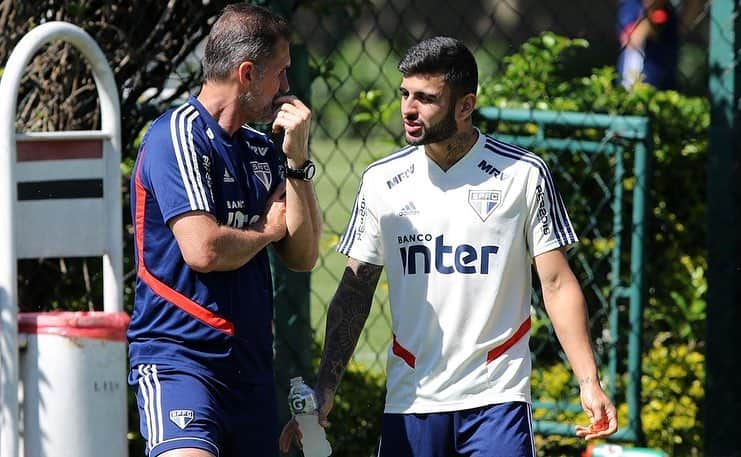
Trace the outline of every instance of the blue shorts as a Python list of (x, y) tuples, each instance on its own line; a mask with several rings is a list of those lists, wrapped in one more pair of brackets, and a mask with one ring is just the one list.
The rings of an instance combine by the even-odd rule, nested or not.
[(456, 456), (479, 457), (535, 457), (535, 450), (530, 405), (523, 402), (510, 402), (466, 410), (441, 413), (417, 414), (383, 414), (382, 435), (378, 453), (378, 457), (449, 457)]
[(277, 457), (279, 433), (276, 396), (274, 383), (250, 384), (238, 384), (232, 380), (227, 383), (215, 376), (193, 370), (185, 370), (159, 364), (155, 365), (140, 365), (130, 371), (128, 383), (137, 389), (136, 395), (140, 418), (140, 431), (146, 442), (147, 455), (154, 457), (168, 450), (183, 448), (197, 448), (206, 450), (218, 457)]

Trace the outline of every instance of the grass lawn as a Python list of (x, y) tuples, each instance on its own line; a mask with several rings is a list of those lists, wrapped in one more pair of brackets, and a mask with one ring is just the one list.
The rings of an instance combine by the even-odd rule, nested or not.
[[(360, 176), (368, 164), (396, 150), (398, 146), (386, 141), (351, 139), (338, 140), (312, 139), (311, 150), (312, 157), (318, 166), (316, 185), (320, 205), (324, 216), (324, 230), (321, 241), (321, 257), (317, 266), (312, 273), (311, 292), (311, 323), (317, 340), (323, 343), (324, 337), (327, 306), (333, 295), (343, 271), (346, 260), (345, 256), (336, 252), (336, 246), (346, 226), (358, 187)], [(371, 312), (354, 355), (354, 361), (359, 363), (375, 371), (384, 371), (387, 351), (391, 336), (387, 297), (387, 281), (384, 273), (376, 292)]]

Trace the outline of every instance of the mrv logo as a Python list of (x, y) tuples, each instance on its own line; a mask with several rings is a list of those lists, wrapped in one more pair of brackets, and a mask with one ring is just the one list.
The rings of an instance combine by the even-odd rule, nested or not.
[[(421, 273), (427, 274), (431, 273), (431, 265), (434, 258), (434, 266), (437, 272), (444, 274), (452, 274), (456, 272), (464, 274), (488, 274), (492, 257), (498, 252), (498, 246), (492, 245), (487, 245), (477, 248), (468, 244), (463, 244), (456, 246), (445, 244), (444, 235), (439, 235), (434, 240), (434, 246), (432, 250), (424, 244), (411, 244), (399, 248), (402, 264), (403, 274), (418, 274), (418, 267), (422, 268)], [(405, 243), (409, 241), (432, 241), (432, 234), (415, 234), (411, 235), (398, 237), (399, 244)]]
[(484, 172), (490, 175), (494, 175), (494, 176), (498, 177), (503, 173), (498, 168), (484, 160), (482, 160), (477, 164), (478, 168), (482, 170)]
[(414, 164), (411, 164), (407, 169), (398, 174), (394, 176), (386, 182), (389, 189), (393, 188), (395, 186), (411, 176), (414, 172)]

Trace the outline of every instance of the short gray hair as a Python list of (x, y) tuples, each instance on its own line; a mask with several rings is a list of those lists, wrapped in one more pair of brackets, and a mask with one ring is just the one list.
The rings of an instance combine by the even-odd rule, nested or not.
[(227, 79), (230, 73), (240, 64), (245, 61), (253, 61), (258, 67), (274, 52), (276, 44), (281, 40), (290, 41), (290, 29), (284, 19), (265, 8), (247, 3), (231, 4), (225, 8), (214, 24), (208, 36), (203, 59), (203, 79), (207, 81)]

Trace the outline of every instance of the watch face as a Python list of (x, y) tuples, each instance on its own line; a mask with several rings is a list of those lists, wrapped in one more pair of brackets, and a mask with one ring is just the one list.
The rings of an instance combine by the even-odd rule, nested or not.
[(315, 165), (310, 162), (305, 166), (304, 171), (305, 175), (304, 179), (309, 180), (313, 179), (316, 170), (315, 169)]

